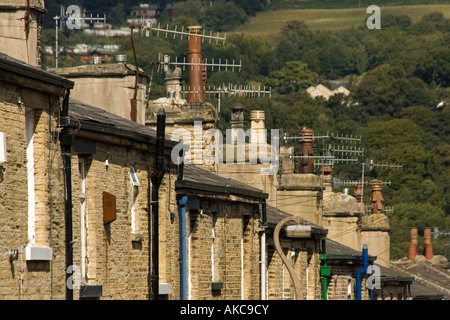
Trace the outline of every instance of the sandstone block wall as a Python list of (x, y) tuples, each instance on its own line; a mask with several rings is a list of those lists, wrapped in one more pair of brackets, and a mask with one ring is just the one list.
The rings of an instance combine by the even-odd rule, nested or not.
[[(19, 99), (25, 91), (19, 87), (3, 83), (0, 87), (0, 116), (1, 122), (0, 131), (6, 133), (8, 162), (3, 165), (0, 192), (0, 299), (64, 299), (65, 272), (64, 263), (64, 235), (63, 231), (64, 219), (64, 188), (62, 172), (62, 159), (59, 144), (54, 142), (52, 132), (57, 127), (57, 99), (46, 94), (26, 90), (34, 99), (22, 105), (18, 104)], [(32, 109), (34, 116), (34, 141), (35, 215), (35, 225), (34, 239), (31, 243), (36, 246), (50, 246), (53, 251), (53, 261), (25, 261), (25, 248), (30, 242), (28, 234), (29, 225), (28, 218), (28, 191), (27, 168), (25, 116), (25, 112)], [(17, 259), (9, 260), (9, 250), (18, 250)]]

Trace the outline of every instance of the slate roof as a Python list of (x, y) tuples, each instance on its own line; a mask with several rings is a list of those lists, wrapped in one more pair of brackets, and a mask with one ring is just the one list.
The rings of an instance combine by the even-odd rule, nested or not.
[[(360, 260), (362, 256), (362, 252), (351, 248), (330, 239), (326, 239), (326, 254), (333, 258)], [(397, 269), (398, 268), (389, 268), (382, 266), (378, 265), (375, 263), (380, 269), (381, 274), (380, 279), (381, 282), (386, 282), (390, 281), (411, 283), (414, 281), (414, 277), (411, 276), (407, 273)], [(376, 257), (369, 255), (369, 260), (375, 261)]]
[[(69, 104), (69, 109), (70, 125), (76, 130), (85, 130), (97, 133), (110, 135), (124, 138), (139, 142), (154, 144), (156, 137), (156, 130), (146, 126), (121, 117), (108, 112), (100, 108), (95, 107), (73, 99), (70, 99)], [(170, 136), (166, 135), (165, 147), (173, 147), (179, 142), (170, 141)]]
[[(326, 238), (325, 241), (326, 254), (330, 259), (339, 260), (362, 260), (362, 252), (351, 248), (344, 245), (328, 238)], [(369, 255), (369, 261), (375, 261), (376, 257)]]
[(247, 196), (258, 199), (266, 199), (269, 195), (263, 191), (240, 182), (221, 175), (199, 166), (191, 164), (185, 164), (183, 170), (184, 176), (183, 180), (177, 180), (175, 185), (177, 189), (188, 189), (209, 192), (224, 194), (231, 194), (243, 196)]
[[(292, 214), (287, 213), (275, 207), (268, 205), (267, 204), (266, 209), (267, 221), (269, 228), (275, 228), (278, 223), (279, 222), (283, 219), (287, 217), (292, 216)], [(324, 228), (309, 221), (305, 220), (303, 220), (302, 225), (307, 225), (311, 226), (312, 231), (316, 234), (325, 235), (327, 234), (327, 230)], [(289, 222), (285, 225), (294, 224), (295, 224), (295, 222)]]
[[(19, 75), (19, 77), (25, 77), (29, 78), (33, 80), (42, 82), (59, 87), (71, 89), (74, 85), (73, 82), (63, 77), (46, 71), (38, 67), (30, 65), (22, 61), (12, 57), (4, 53), (0, 52), (0, 79), (5, 81), (12, 82), (17, 82), (16, 78), (7, 75), (3, 71), (8, 71)], [(29, 85), (33, 89), (39, 90), (40, 86), (38, 84), (40, 83), (34, 83)], [(21, 82), (21, 85), (27, 86), (26, 83)]]
[(422, 260), (418, 258), (410, 260), (398, 260), (393, 263), (394, 268), (403, 272), (414, 278), (414, 282), (412, 283), (410, 288), (412, 296), (414, 300), (450, 300), (450, 272), (444, 268), (434, 265), (421, 256)]

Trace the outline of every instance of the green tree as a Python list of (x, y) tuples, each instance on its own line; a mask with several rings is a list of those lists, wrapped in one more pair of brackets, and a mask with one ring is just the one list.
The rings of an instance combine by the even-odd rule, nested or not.
[(234, 3), (245, 11), (247, 15), (252, 16), (256, 14), (258, 12), (263, 10), (265, 6), (266, 2), (266, 0), (233, 0)]
[(317, 78), (317, 74), (309, 69), (307, 64), (299, 61), (289, 61), (285, 63), (284, 67), (279, 70), (271, 72), (266, 84), (271, 87), (276, 91), (281, 94), (285, 94), (297, 92), (302, 89), (305, 89), (314, 83)]
[(220, 0), (214, 2), (212, 6), (207, 8), (204, 16), (202, 22), (205, 26), (219, 32), (229, 31), (242, 24), (247, 20), (247, 16), (244, 10), (238, 7), (235, 3), (231, 1)]
[(125, 16), (125, 11), (124, 4), (119, 2), (118, 4), (111, 8), (107, 17), (108, 23), (115, 27), (120, 27), (124, 25), (126, 25)]
[[(198, 25), (198, 22), (203, 20), (204, 15), (204, 11), (205, 11), (200, 0), (187, 0), (189, 1), (181, 2), (177, 7), (177, 9), (175, 13), (177, 18), (178, 17), (183, 16), (191, 18), (196, 20)], [(184, 25), (187, 26), (189, 25)]]
[(286, 61), (290, 61), (301, 60), (304, 53), (309, 49), (313, 39), (314, 35), (303, 21), (290, 21), (283, 27), (280, 33), (281, 38), (275, 49), (275, 60), (278, 67), (282, 67)]

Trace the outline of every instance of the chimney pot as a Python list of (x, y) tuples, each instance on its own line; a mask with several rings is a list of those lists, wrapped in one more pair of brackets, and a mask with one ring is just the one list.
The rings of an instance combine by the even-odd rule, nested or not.
[(201, 26), (189, 26), (188, 30), (190, 34), (188, 37), (188, 63), (193, 64), (188, 66), (188, 88), (189, 92), (188, 97), (188, 103), (205, 103), (206, 97), (204, 87), (205, 87), (204, 78), (206, 70), (204, 68), (201, 64), (202, 63), (201, 54), (201, 38), (200, 40)]
[(417, 251), (417, 228), (411, 228), (410, 231), (410, 241), (408, 249), (408, 259), (413, 259), (416, 257)]
[(433, 257), (433, 249), (431, 241), (431, 229), (429, 228), (425, 228), (424, 231), (424, 254), (427, 260), (431, 260)]
[(314, 158), (313, 158), (315, 151), (313, 132), (310, 128), (302, 127), (300, 130), (300, 137), (301, 135), (300, 144), (300, 156), (307, 157), (305, 156), (310, 156), (310, 158), (299, 158), (299, 169), (300, 173), (314, 173)]
[(371, 192), (371, 194), (370, 199), (372, 203), (372, 214), (381, 214), (383, 209), (383, 205), (382, 203), (383, 199), (381, 191), (382, 188), (381, 181), (375, 179), (370, 182)]

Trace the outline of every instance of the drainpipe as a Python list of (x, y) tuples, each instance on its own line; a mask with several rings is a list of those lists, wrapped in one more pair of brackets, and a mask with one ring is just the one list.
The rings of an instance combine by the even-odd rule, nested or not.
[[(72, 194), (71, 163), (71, 155), (72, 135), (69, 127), (70, 121), (68, 113), (69, 109), (69, 99), (70, 91), (67, 90), (63, 103), (62, 110), (60, 116), (59, 126), (62, 127), (60, 138), (61, 149), (63, 157), (64, 178), (65, 190), (65, 238), (66, 272), (66, 284), (70, 281), (72, 276), (69, 272), (73, 267), (73, 249), (72, 245), (73, 241), (72, 226)], [(73, 300), (73, 287), (66, 285), (66, 300)]]
[[(186, 234), (186, 205), (188, 197), (184, 195), (180, 195), (176, 198), (178, 199), (178, 204), (180, 207), (180, 245), (181, 259), (180, 263), (181, 267), (181, 300), (187, 300), (187, 257)], [(184, 180), (184, 149), (181, 149), (179, 153), (180, 159), (178, 170), (178, 175), (177, 180)]]
[(178, 199), (178, 203), (180, 207), (180, 228), (181, 262), (181, 300), (187, 300), (187, 273), (186, 242), (186, 204), (188, 197), (186, 196), (180, 196)]
[(356, 272), (356, 300), (362, 300), (361, 297), (361, 293), (362, 289), (361, 285), (362, 275), (367, 272), (368, 264), (368, 251), (367, 244), (364, 244), (363, 247), (362, 251), (363, 267)]
[[(331, 275), (330, 268), (331, 267), (326, 265), (327, 258), (327, 254), (323, 253), (322, 252), (319, 256), (319, 260), (323, 261), (324, 263), (320, 267), (320, 277), (322, 281), (323, 287), (323, 300), (327, 300), (328, 283), (328, 279)], [(324, 249), (323, 252), (327, 252)], [(322, 242), (325, 243), (325, 241)]]
[(165, 130), (165, 121), (166, 117), (164, 109), (159, 109), (157, 117), (156, 153), (154, 166), (151, 178), (152, 185), (151, 208), (152, 219), (151, 228), (151, 234), (152, 238), (151, 245), (151, 256), (152, 260), (151, 267), (151, 285), (153, 300), (158, 300), (159, 296), (159, 189), (164, 173), (164, 152)]
[(267, 201), (263, 200), (262, 205), (262, 228), (265, 228), (264, 229), (261, 233), (260, 248), (261, 252), (260, 256), (261, 256), (260, 266), (261, 264), (261, 300), (265, 300), (266, 298), (266, 281), (265, 277), (266, 269), (266, 233), (265, 231), (267, 227), (266, 203), (266, 202)]

